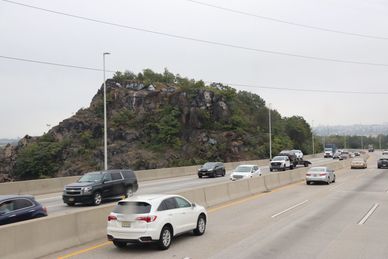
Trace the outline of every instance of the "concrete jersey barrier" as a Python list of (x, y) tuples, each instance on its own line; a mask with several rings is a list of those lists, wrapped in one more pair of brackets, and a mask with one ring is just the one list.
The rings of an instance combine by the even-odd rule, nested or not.
[[(80, 176), (72, 176), (68, 177), (62, 177), (46, 179), (23, 181), (0, 183), (0, 195), (13, 194), (26, 194), (37, 195), (64, 191), (63, 190), (64, 186), (74, 182), (79, 179)], [(193, 175), (197, 175), (197, 170), (200, 166), (187, 166), (185, 167), (181, 167), (165, 168), (135, 171), (135, 173), (139, 182), (153, 180)], [(263, 160), (258, 160), (235, 162), (225, 163), (226, 170), (231, 170), (241, 164), (255, 164), (261, 166), (265, 166), (269, 164), (268, 158)], [(308, 155), (306, 158), (313, 157)]]

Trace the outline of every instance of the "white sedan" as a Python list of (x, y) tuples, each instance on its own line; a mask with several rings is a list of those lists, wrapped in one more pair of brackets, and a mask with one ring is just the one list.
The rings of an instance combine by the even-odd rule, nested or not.
[(306, 174), (306, 184), (309, 185), (310, 183), (319, 182), (323, 182), (327, 184), (334, 183), (336, 179), (335, 171), (327, 167), (311, 167), (307, 173)]
[(119, 201), (108, 217), (107, 232), (108, 240), (112, 241), (115, 246), (119, 248), (123, 248), (129, 243), (146, 243), (153, 242), (157, 243), (160, 249), (164, 250), (169, 248), (173, 237), (181, 233), (191, 231), (196, 235), (201, 235), (205, 232), (207, 221), (207, 213), (204, 207), (190, 202), (182, 196), (174, 195), (164, 195), (166, 194), (154, 195), (145, 195), (135, 196)]
[(259, 167), (256, 165), (240, 165), (236, 167), (230, 176), (230, 180), (244, 179), (254, 177), (252, 176), (257, 176), (261, 175), (261, 171)]

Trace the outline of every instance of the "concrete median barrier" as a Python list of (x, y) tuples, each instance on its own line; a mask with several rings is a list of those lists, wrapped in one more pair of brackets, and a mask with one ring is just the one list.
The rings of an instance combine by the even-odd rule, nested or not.
[[(76, 181), (81, 176), (72, 176), (68, 177), (63, 177), (47, 179), (25, 181), (21, 181), (4, 183), (0, 183), (0, 195), (9, 194), (28, 194), (37, 195), (57, 192), (61, 192), (65, 185)], [(185, 176), (196, 175), (200, 164), (195, 166), (176, 167), (134, 171), (137, 177), (139, 182), (153, 180)], [(261, 160), (256, 160), (244, 161), (225, 163), (225, 167), (227, 171), (231, 171), (239, 165), (244, 164), (254, 164), (260, 167), (269, 165), (269, 159), (263, 159)], [(308, 159), (316, 156), (309, 155), (305, 158)]]
[(228, 201), (230, 200), (228, 191), (228, 187), (227, 183), (220, 183), (222, 184), (217, 184), (209, 186), (203, 187), (203, 188), (205, 195), (206, 202), (208, 207), (214, 206)]
[(286, 171), (284, 172), (280, 172), (278, 173), (279, 181), (279, 186), (283, 186), (291, 183), (292, 181), (290, 173), (290, 171)]
[(228, 192), (229, 196), (229, 200), (232, 200), (248, 196), (251, 194), (249, 187), (249, 180), (252, 180), (250, 179), (245, 179), (243, 180), (235, 181), (227, 183)]
[(248, 182), (250, 193), (253, 194), (259, 193), (267, 191), (267, 189), (264, 182), (264, 176), (259, 176), (261, 177), (255, 177), (249, 180)]
[(0, 257), (10, 259), (37, 258), (58, 251), (75, 246), (80, 245), (93, 240), (106, 236), (106, 225), (107, 217), (114, 205), (110, 204), (101, 206), (97, 208), (88, 208), (84, 210), (73, 213), (48, 217), (7, 225), (0, 227)]

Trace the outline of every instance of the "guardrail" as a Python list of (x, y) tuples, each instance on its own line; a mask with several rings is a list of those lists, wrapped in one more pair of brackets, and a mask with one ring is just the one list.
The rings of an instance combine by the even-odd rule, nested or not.
[[(111, 211), (115, 204), (108, 204), (97, 207), (91, 207), (72, 213), (66, 212), (62, 214), (3, 226), (0, 226), (0, 245), (1, 257), (9, 259), (37, 258), (43, 256), (68, 248), (83, 244), (98, 239), (103, 238), (106, 234), (106, 224), (107, 216)], [(225, 182), (203, 187), (183, 190), (176, 193), (187, 198), (192, 201), (207, 207), (212, 207), (223, 203), (255, 194), (272, 190), (282, 186), (303, 180), (306, 172), (309, 168), (300, 168), (283, 172), (272, 173), (259, 177), (231, 182)], [(340, 169), (349, 167), (349, 161), (336, 161), (326, 165), (334, 169)]]
[[(0, 195), (11, 194), (26, 194), (37, 195), (64, 191), (63, 190), (64, 186), (78, 180), (80, 176), (72, 176), (68, 177), (60, 177), (56, 178), (35, 180), (0, 183)], [(193, 175), (197, 174), (197, 170), (200, 166), (188, 166), (186, 167), (179, 167), (155, 169), (135, 171), (135, 173), (139, 182), (151, 180), (155, 180), (169, 178)], [(237, 165), (244, 164), (256, 164), (260, 166), (264, 166), (269, 164), (269, 159), (258, 160), (235, 162), (225, 163), (226, 170), (233, 170)], [(313, 156), (307, 154), (306, 159), (312, 158)]]

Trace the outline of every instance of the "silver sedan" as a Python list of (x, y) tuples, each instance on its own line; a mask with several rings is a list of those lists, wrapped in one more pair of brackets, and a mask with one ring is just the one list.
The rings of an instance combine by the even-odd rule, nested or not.
[(315, 182), (323, 182), (327, 184), (334, 183), (336, 179), (335, 171), (327, 167), (311, 167), (307, 173), (306, 174), (306, 184), (308, 185)]

